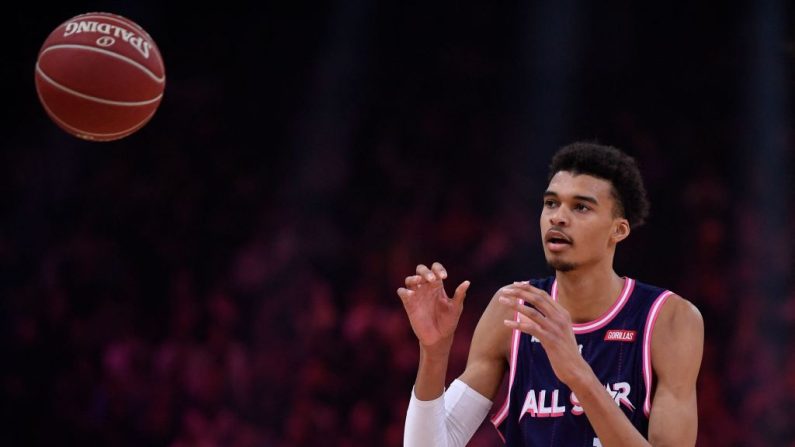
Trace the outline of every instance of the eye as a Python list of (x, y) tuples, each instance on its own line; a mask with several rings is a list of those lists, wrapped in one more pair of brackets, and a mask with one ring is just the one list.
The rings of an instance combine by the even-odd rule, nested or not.
[(549, 199), (545, 199), (543, 203), (545, 208), (554, 208), (557, 206), (557, 202), (555, 200)]
[(587, 206), (587, 205), (580, 203), (579, 203), (574, 206), (574, 210), (580, 212), (585, 212), (590, 211), (590, 207)]

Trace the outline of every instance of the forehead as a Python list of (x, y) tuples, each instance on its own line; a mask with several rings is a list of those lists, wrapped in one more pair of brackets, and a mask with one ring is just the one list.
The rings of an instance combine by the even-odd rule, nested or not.
[(560, 196), (590, 196), (596, 198), (599, 202), (603, 202), (612, 200), (612, 185), (609, 181), (586, 174), (574, 174), (568, 171), (558, 171), (552, 178), (547, 189), (550, 192), (554, 192)]

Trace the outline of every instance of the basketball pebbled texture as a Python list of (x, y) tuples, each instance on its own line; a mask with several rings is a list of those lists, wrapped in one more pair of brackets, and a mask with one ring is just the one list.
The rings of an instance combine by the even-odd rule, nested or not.
[(165, 85), (165, 71), (161, 55), (155, 43), (145, 30), (130, 20), (118, 15), (98, 12), (79, 15), (59, 25), (48, 37), (40, 50), (35, 70), (35, 82), (39, 99), (52, 120), (67, 132), (84, 139), (98, 141), (109, 141), (125, 137), (143, 127), (153, 116), (161, 101)]

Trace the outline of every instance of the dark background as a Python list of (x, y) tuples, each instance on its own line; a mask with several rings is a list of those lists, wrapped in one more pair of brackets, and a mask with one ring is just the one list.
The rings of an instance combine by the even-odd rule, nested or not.
[[(795, 356), (792, 330), (795, 326), (793, 140), (791, 108), (795, 46), (791, 4), (780, 1), (727, 4), (649, 2), (482, 2), (478, 4), (349, 0), (200, 6), (147, 2), (66, 2), (45, 6), (32, 2), (14, 7), (6, 18), (2, 78), (6, 101), (0, 169), (0, 347), (0, 445), (228, 446), (401, 445), (403, 419), (417, 363), (417, 345), (395, 291), (417, 263), (444, 262), (453, 283), (473, 281), (449, 366), (451, 378), (462, 372), (473, 327), (493, 292), (510, 281), (547, 275), (537, 225), (549, 157), (560, 146), (581, 139), (619, 146), (638, 160), (652, 201), (651, 219), (619, 247), (615, 267), (619, 273), (674, 290), (697, 305), (705, 317), (706, 344), (699, 384), (699, 443), (703, 446), (795, 445)], [(154, 37), (166, 61), (166, 96), (152, 121), (138, 133), (115, 143), (88, 143), (65, 134), (48, 119), (36, 97), (32, 75), (37, 53), (46, 36), (62, 21), (88, 11), (111, 11), (136, 21)], [(495, 431), (483, 425), (471, 445), (500, 445)]]

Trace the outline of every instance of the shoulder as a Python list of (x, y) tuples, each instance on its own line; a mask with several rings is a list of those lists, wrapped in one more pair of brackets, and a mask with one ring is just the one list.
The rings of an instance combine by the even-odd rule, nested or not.
[(686, 368), (689, 364), (697, 372), (700, 365), (703, 350), (704, 330), (704, 323), (703, 318), (698, 308), (689, 301), (676, 294), (671, 294), (664, 302), (659, 311), (652, 335), (652, 361), (656, 372), (670, 368)]
[(643, 302), (645, 302), (655, 321), (655, 327), (666, 326), (675, 326), (682, 325), (686, 327), (703, 327), (703, 320), (700, 312), (696, 306), (688, 300), (677, 294), (663, 288), (645, 283), (634, 279), (633, 294), (643, 296)]
[(672, 293), (662, 305), (659, 314), (658, 320), (656, 325), (658, 329), (664, 332), (678, 332), (682, 331), (687, 332), (703, 332), (704, 323), (702, 315), (696, 306), (684, 298), (674, 293)]

